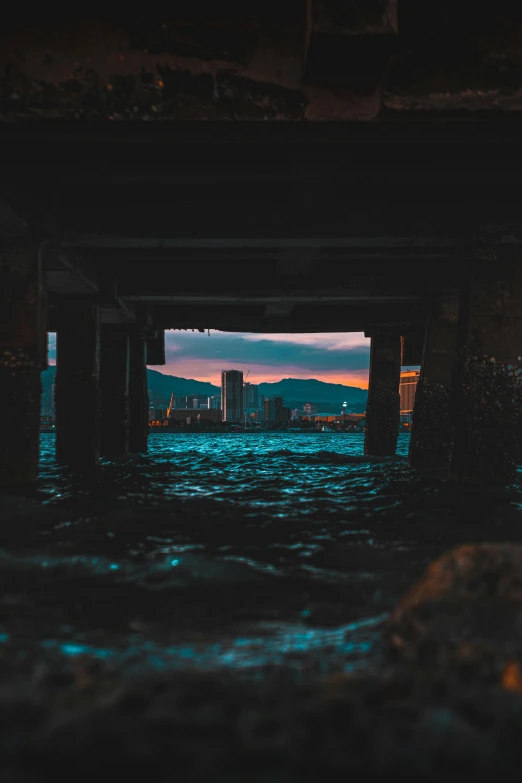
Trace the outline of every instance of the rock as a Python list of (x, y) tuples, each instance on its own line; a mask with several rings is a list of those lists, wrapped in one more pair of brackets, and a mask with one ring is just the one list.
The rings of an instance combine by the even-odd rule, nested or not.
[[(400, 659), (445, 667), (458, 665), (459, 672), (472, 679), (477, 676), (501, 682), (507, 667), (522, 660), (522, 546), (510, 544), (482, 544), (461, 546), (444, 555), (429, 566), (424, 577), (404, 597), (388, 621), (386, 635), (390, 650)], [(507, 681), (512, 683), (514, 677), (512, 669)]]

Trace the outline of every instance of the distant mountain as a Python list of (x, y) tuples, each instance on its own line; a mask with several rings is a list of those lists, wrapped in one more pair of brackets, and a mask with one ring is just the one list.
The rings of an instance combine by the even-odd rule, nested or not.
[[(367, 397), (367, 390), (341, 384), (335, 384), (319, 381), (315, 379), (299, 379), (287, 378), (275, 383), (259, 383), (259, 392), (260, 396), (284, 395), (286, 402), (296, 402), (330, 403), (335, 404), (345, 402), (349, 405), (365, 405)], [(173, 391), (178, 396), (193, 394), (198, 394), (210, 396), (220, 392), (220, 387), (207, 382), (167, 375), (157, 371), (148, 369), (148, 387), (153, 397), (157, 403), (168, 402)], [(42, 373), (43, 395), (50, 394), (56, 370), (54, 365)]]
[[(215, 386), (210, 383), (163, 374), (155, 370), (147, 369), (148, 383), (148, 387), (156, 401), (169, 401), (173, 392), (178, 396), (182, 396), (190, 394), (200, 394), (210, 396), (220, 392), (220, 387)], [(56, 370), (56, 366), (50, 366), (47, 370), (42, 373), (42, 390), (44, 395), (50, 393), (53, 385)]]
[(220, 392), (220, 387), (215, 386), (208, 382), (204, 382), (192, 379), (188, 379), (164, 374), (157, 371), (148, 369), (147, 373), (148, 377), (148, 388), (156, 399), (160, 399), (169, 400), (173, 391), (177, 397), (193, 394), (198, 394), (210, 396)]
[(314, 379), (299, 379), (287, 378), (275, 383), (259, 383), (259, 394), (265, 396), (282, 395), (289, 400), (299, 400), (316, 403), (326, 402), (337, 403), (347, 402), (348, 404), (365, 403), (367, 399), (367, 390), (341, 384), (335, 384), (324, 382)]

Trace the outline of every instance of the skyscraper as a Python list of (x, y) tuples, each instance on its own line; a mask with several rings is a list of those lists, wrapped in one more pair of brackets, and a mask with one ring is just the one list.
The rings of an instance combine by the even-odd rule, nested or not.
[(241, 420), (243, 416), (243, 371), (229, 370), (221, 372), (221, 400), (222, 420), (228, 422)]
[(283, 416), (283, 396), (274, 396), (272, 397), (265, 397), (264, 404), (265, 422), (281, 422), (286, 418), (286, 414)]
[(258, 405), (258, 385), (248, 382), (244, 382), (243, 387), (243, 401), (244, 409), (257, 409)]

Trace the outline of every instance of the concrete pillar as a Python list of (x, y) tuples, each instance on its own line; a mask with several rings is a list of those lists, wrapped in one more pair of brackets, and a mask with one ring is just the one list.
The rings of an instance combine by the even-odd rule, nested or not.
[(166, 365), (165, 348), (165, 331), (160, 329), (155, 337), (147, 339), (147, 365)]
[(41, 370), (47, 366), (47, 320), (45, 288), (41, 258), (36, 244), (18, 240), (4, 241), (0, 247), (0, 492), (25, 490), (37, 480), (39, 453), (39, 433), (41, 394)]
[(56, 410), (56, 456), (58, 460), (76, 468), (86, 469), (96, 467), (100, 453), (101, 423), (100, 388), (100, 308), (96, 302), (80, 299), (64, 303), (57, 332), (57, 364), (55, 404)]
[(453, 397), (453, 413), (455, 424), (455, 434), (452, 465), (452, 477), (458, 481), (476, 483), (508, 483), (514, 480), (519, 456), (522, 413), (522, 273), (520, 261), (484, 254), (470, 264), (469, 277), (462, 291), (459, 319), (459, 355), (455, 378), (455, 389)]
[(371, 456), (391, 456), (395, 454), (400, 420), (400, 402), (399, 389), (401, 358), (401, 342), (400, 335), (387, 331), (379, 331), (371, 334), (371, 351), (368, 399), (366, 413), (365, 454)]
[(457, 296), (440, 297), (432, 303), (427, 321), (420, 377), (415, 396), (413, 420), (409, 457), (411, 467), (416, 468), (426, 475), (445, 477), (449, 475), (454, 439), (454, 425), (451, 412), (451, 399), (455, 367), (457, 359), (457, 339), (459, 302)]
[(101, 452), (102, 456), (121, 456), (127, 454), (129, 449), (129, 337), (127, 332), (121, 327), (104, 325), (101, 331), (101, 367), (102, 413)]
[(130, 359), (129, 380), (130, 402), (130, 418), (129, 451), (137, 453), (147, 452), (148, 438), (148, 420), (149, 410), (147, 376), (147, 347), (145, 338), (139, 334), (133, 334), (130, 338)]

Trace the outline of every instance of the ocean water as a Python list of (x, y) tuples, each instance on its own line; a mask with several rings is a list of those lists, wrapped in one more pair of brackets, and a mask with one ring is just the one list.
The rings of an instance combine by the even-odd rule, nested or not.
[(259, 677), (274, 667), (284, 667), (298, 676), (322, 676), (377, 666), (380, 658), (382, 631), (388, 613), (432, 559), (455, 543), (521, 537), (522, 497), (518, 487), (468, 489), (420, 479), (407, 467), (408, 435), (400, 434), (396, 458), (370, 459), (363, 456), (362, 433), (236, 433), (228, 434), (151, 433), (148, 454), (102, 462), (96, 478), (74, 474), (54, 462), (54, 434), (41, 435), (41, 475), (37, 499), (13, 499), (5, 510), (0, 552), (2, 579), (0, 638), (2, 659), (22, 669), (65, 658), (97, 661), (126, 673), (178, 670), (238, 672), (247, 677)]

